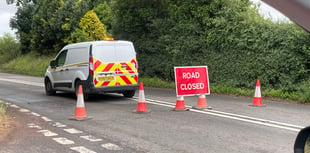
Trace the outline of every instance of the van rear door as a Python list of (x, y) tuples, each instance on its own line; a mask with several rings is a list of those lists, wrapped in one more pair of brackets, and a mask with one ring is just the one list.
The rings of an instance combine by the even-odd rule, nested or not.
[(94, 68), (94, 83), (96, 88), (105, 87), (122, 86), (133, 85), (137, 85), (138, 78), (136, 54), (133, 47), (132, 43), (123, 41), (112, 41), (110, 42), (104, 42), (101, 44), (94, 46), (93, 50)]
[(136, 85), (137, 83), (138, 78), (137, 65), (136, 54), (134, 50), (133, 45), (126, 43), (117, 43), (119, 44), (115, 45), (115, 54), (118, 64), (116, 71), (117, 77), (117, 81), (119, 85)]

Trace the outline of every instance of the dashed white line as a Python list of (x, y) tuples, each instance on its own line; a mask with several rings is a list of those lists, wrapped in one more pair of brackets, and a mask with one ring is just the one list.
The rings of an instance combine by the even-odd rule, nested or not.
[(33, 115), (38, 117), (42, 116), (40, 114), (33, 112), (30, 113)]
[(65, 145), (74, 144), (75, 142), (66, 138), (62, 137), (58, 137), (60, 138), (53, 138), (53, 140), (60, 144)]
[(39, 126), (32, 123), (26, 125), (30, 128), (42, 129), (43, 128)]
[(55, 122), (56, 123), (52, 124), (52, 126), (62, 128), (62, 127), (66, 127), (68, 125), (61, 124), (63, 123)]
[(107, 144), (102, 144), (101, 146), (106, 149), (115, 151), (124, 150), (122, 148), (115, 144), (109, 143), (105, 143)]
[(87, 136), (79, 136), (82, 138), (92, 142), (98, 142), (103, 140), (101, 139), (99, 139), (93, 136), (89, 135)]
[(40, 117), (47, 122), (51, 122), (52, 120), (48, 118), (43, 116), (44, 117)]
[(80, 153), (95, 153), (97, 152), (88, 149), (82, 146), (77, 146), (79, 147), (72, 147), (69, 149), (74, 150)]
[(15, 108), (20, 108), (20, 107), (14, 104), (9, 106)]
[(21, 108), (19, 111), (24, 113), (29, 112), (31, 112), (27, 109), (25, 109)]
[(43, 133), (44, 136), (48, 137), (57, 136), (58, 134), (50, 131), (48, 130), (41, 130), (36, 132)]
[(84, 133), (83, 132), (73, 128), (69, 129), (65, 129), (63, 130), (69, 133), (72, 134)]

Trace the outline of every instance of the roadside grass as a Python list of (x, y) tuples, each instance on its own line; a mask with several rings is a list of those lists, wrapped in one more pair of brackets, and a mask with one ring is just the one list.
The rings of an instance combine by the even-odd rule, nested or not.
[(149, 87), (153, 87), (164, 88), (175, 89), (175, 84), (176, 83), (172, 82), (165, 81), (159, 78), (155, 77), (142, 77), (140, 78), (139, 78), (141, 83), (142, 81), (144, 85)]
[(48, 66), (50, 61), (53, 57), (51, 56), (41, 56), (33, 53), (29, 53), (31, 54), (21, 55), (14, 59), (0, 66), (1, 70), (1, 71), (6, 72), (14, 73), (23, 74), (34, 76), (44, 76), (47, 66)]
[(4, 102), (0, 101), (0, 114), (1, 118), (6, 115), (6, 110), (7, 106)]
[[(44, 76), (46, 69), (49, 64), (50, 60), (54, 58), (54, 56), (44, 56), (33, 53), (29, 53), (31, 54), (21, 55), (14, 59), (4, 64), (0, 65), (0, 70), (3, 72), (8, 72), (13, 73), (24, 74), (34, 76)], [(298, 101), (302, 103), (310, 102), (310, 88), (307, 83), (299, 92), (291, 92), (289, 93), (279, 89), (265, 89), (262, 85), (262, 96), (267, 97), (273, 99), (280, 99), (290, 101)], [(255, 90), (255, 84), (253, 84), (253, 89), (236, 88), (226, 85), (219, 85), (210, 83), (210, 90), (211, 94), (221, 94), (237, 96), (244, 96), (253, 97)], [(155, 77), (143, 77), (143, 76), (138, 79), (143, 82), (144, 85), (149, 87), (164, 88), (175, 89), (175, 83), (170, 81), (166, 81), (166, 80)]]

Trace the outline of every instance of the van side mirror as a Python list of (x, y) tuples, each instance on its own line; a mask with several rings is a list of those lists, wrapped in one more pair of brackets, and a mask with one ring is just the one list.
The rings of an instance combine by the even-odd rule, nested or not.
[(309, 144), (308, 140), (309, 142), (310, 130), (310, 126), (308, 127), (307, 127), (301, 130), (298, 134), (295, 141), (294, 148), (294, 153), (304, 153), (306, 148), (307, 151), (309, 151)]
[(53, 59), (50, 63), (51, 68), (53, 68), (57, 67), (57, 62), (54, 60)]

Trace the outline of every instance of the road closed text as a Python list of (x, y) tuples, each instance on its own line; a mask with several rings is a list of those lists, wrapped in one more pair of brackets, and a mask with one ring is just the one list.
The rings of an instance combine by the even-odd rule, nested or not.
[(191, 90), (200, 89), (204, 89), (205, 87), (206, 86), (202, 83), (194, 83), (190, 84), (181, 84), (180, 86), (181, 90)]
[(177, 91), (177, 95), (188, 95), (205, 94), (209, 94), (209, 87), (208, 80), (207, 67), (205, 66), (193, 66), (189, 67), (175, 67), (176, 87)]
[[(205, 84), (203, 83), (189, 83), (187, 84), (180, 84), (181, 91), (182, 90), (190, 90), (203, 89), (205, 88)], [(200, 74), (199, 72), (191, 72), (193, 73), (187, 72), (188, 73), (184, 72), (183, 72), (182, 76), (183, 80), (190, 79), (199, 79), (201, 75)]]

